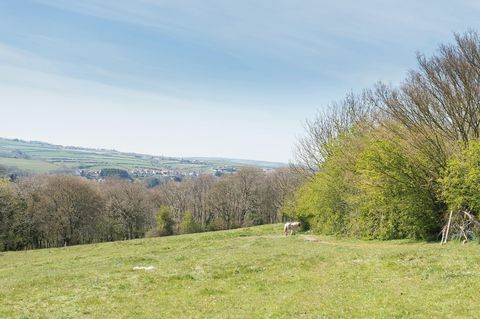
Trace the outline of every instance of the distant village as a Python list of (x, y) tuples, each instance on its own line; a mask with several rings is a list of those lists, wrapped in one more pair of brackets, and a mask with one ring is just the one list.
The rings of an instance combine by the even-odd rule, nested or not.
[(132, 179), (130, 180), (137, 179), (144, 180), (150, 178), (157, 178), (161, 181), (166, 181), (171, 180), (176, 181), (180, 181), (188, 177), (194, 177), (202, 175), (212, 175), (219, 176), (236, 173), (237, 167), (225, 166), (213, 169), (209, 172), (201, 173), (199, 171), (189, 170), (181, 170), (163, 169), (159, 168), (157, 169), (137, 168), (129, 170), (114, 168), (106, 168), (98, 170), (80, 169), (75, 170), (74, 175), (81, 176), (91, 180), (101, 181), (109, 178)]
[(242, 160), (238, 161), (226, 159), (192, 158), (180, 158), (131, 153), (127, 153), (104, 149), (93, 149), (71, 146), (64, 146), (35, 141), (25, 141), (17, 139), (6, 139), (0, 137), (0, 160), (4, 159), (4, 164), (0, 163), (0, 176), (9, 176), (13, 180), (19, 177), (40, 174), (63, 174), (80, 176), (90, 180), (101, 181), (113, 178), (134, 181), (141, 181), (152, 187), (170, 181), (178, 181), (202, 175), (209, 175), (220, 176), (234, 174), (239, 167), (247, 165), (259, 167), (266, 171), (270, 171), (279, 164), (264, 162)]

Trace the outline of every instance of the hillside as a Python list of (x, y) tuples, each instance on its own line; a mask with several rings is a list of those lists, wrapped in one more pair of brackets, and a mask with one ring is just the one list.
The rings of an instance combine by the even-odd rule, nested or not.
[(10, 168), (31, 173), (65, 172), (76, 173), (83, 171), (86, 175), (103, 169), (119, 169), (126, 170), (140, 178), (158, 175), (165, 175), (170, 176), (199, 174), (219, 172), (230, 172), (242, 166), (255, 166), (266, 169), (276, 168), (286, 165), (281, 163), (249, 160), (242, 160), (218, 158), (180, 158), (121, 152), (113, 150), (87, 148), (56, 145), (42, 142), (0, 138), (0, 165)]
[[(480, 248), (477, 244), (460, 245), (452, 242), (443, 247), (437, 244), (399, 241), (380, 242), (374, 241), (340, 240), (303, 234), (289, 239), (281, 236), (281, 225), (270, 225), (245, 229), (62, 248), (0, 254), (0, 318), (340, 318), (474, 318), (480, 310), (477, 298), (480, 282)], [(154, 266), (153, 270), (133, 270), (137, 266)]]

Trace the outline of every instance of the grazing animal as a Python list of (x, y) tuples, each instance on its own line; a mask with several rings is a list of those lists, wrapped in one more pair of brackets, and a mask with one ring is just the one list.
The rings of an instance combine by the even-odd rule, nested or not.
[(290, 235), (295, 235), (296, 233), (296, 231), (300, 225), (300, 222), (289, 222), (285, 224), (284, 227), (285, 236), (288, 236), (288, 231), (290, 231)]

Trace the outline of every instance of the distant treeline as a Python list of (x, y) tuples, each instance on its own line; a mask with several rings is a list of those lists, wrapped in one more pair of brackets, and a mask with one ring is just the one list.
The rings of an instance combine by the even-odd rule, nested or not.
[(277, 222), (284, 218), (281, 212), (282, 203), (292, 195), (299, 182), (298, 176), (289, 169), (285, 168), (266, 173), (259, 169), (246, 167), (238, 170), (235, 174), (221, 177), (207, 176), (196, 177), (179, 182), (170, 182), (154, 188), (147, 188), (143, 183), (117, 180), (108, 180), (104, 182), (90, 181), (82, 177), (50, 175), (18, 178), (14, 182), (0, 179), (0, 250), (15, 250), (54, 247), (157, 236), (226, 229)]
[(450, 45), (443, 45), (430, 57), (418, 54), (418, 68), (409, 72), (407, 78), (397, 88), (380, 83), (361, 94), (352, 94), (306, 123), (306, 134), (297, 145), (297, 168), (310, 178), (297, 192), (286, 208), (291, 214), (310, 223), (314, 229), (323, 233), (349, 235), (367, 238), (391, 239), (400, 238), (435, 239), (439, 234), (451, 210), (459, 232), (473, 238), (479, 235), (474, 226), (468, 233), (463, 229), (477, 224), (465, 219), (469, 215), (478, 216), (480, 209), (480, 41), (478, 33), (472, 31), (455, 36), (456, 42)]

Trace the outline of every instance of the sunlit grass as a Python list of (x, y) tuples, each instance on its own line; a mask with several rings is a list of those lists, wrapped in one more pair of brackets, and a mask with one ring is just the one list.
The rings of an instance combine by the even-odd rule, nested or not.
[(11, 167), (15, 167), (22, 170), (30, 171), (38, 173), (47, 173), (56, 170), (60, 169), (61, 167), (44, 161), (36, 160), (31, 160), (15, 158), (6, 158), (0, 157), (0, 165)]
[[(420, 318), (475, 318), (480, 310), (476, 295), (480, 287), (480, 247), (476, 244), (461, 245), (453, 243), (443, 247), (434, 243), (360, 241), (301, 235), (290, 238), (281, 237), (281, 224), (237, 230), (207, 233), (22, 252), (0, 253), (0, 318), (330, 318), (334, 317), (385, 318), (415, 317)], [(132, 270), (136, 266), (155, 266), (153, 271)]]

